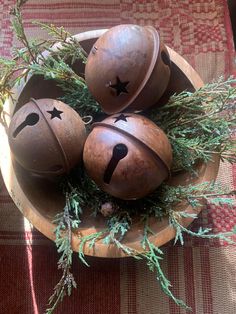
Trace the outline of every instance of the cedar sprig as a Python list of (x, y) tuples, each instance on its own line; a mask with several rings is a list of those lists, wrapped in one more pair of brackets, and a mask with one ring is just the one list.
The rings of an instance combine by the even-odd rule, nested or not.
[(160, 188), (160, 195), (159, 197), (162, 202), (166, 204), (169, 204), (174, 207), (176, 205), (184, 201), (184, 200), (188, 202), (192, 207), (197, 207), (201, 205), (201, 200), (205, 200), (209, 202), (216, 203), (226, 203), (233, 206), (235, 200), (233, 196), (236, 195), (236, 190), (231, 190), (226, 187), (222, 186), (222, 184), (214, 182), (203, 182), (198, 184), (190, 184), (186, 186), (171, 186), (163, 184)]
[[(88, 62), (87, 61), (87, 53), (76, 38), (72, 36), (73, 35), (62, 26), (58, 27), (53, 24), (47, 24), (42, 22), (36, 21), (33, 23), (37, 25), (43, 30), (46, 30), (49, 36), (48, 43), (51, 43), (51, 47), (56, 43), (57, 43), (57, 51), (56, 55), (58, 56), (66, 62), (68, 62), (72, 65), (73, 65), (75, 61), (80, 60), (84, 63)], [(54, 54), (53, 50), (49, 47), (48, 50), (53, 54)]]
[(171, 283), (170, 282), (167, 278), (162, 269), (161, 264), (161, 260), (163, 260), (164, 253), (163, 252), (160, 248), (154, 245), (149, 239), (149, 235), (153, 235), (154, 234), (149, 225), (148, 221), (149, 217), (147, 215), (144, 220), (144, 226), (143, 233), (142, 246), (145, 251), (146, 252), (141, 253), (142, 258), (146, 260), (147, 264), (148, 267), (150, 271), (156, 273), (156, 278), (159, 283), (162, 290), (165, 294), (169, 297), (179, 306), (185, 309), (186, 310), (191, 310), (191, 308), (186, 305), (182, 300), (175, 297), (170, 288), (172, 287)]
[(122, 250), (128, 255), (133, 256), (138, 259), (139, 259), (137, 252), (130, 248), (129, 248), (122, 243), (122, 241), (127, 232), (129, 231), (132, 224), (132, 220), (129, 213), (125, 211), (123, 211), (107, 219), (107, 227), (103, 230), (86, 236), (80, 237), (80, 242), (78, 256), (82, 263), (89, 267), (89, 265), (85, 258), (84, 250), (86, 242), (91, 250), (95, 245), (97, 240), (102, 240), (102, 242), (108, 245), (111, 244), (115, 244), (118, 248)]
[[(112, 244), (116, 245), (118, 249), (122, 250), (126, 255), (131, 256), (137, 260), (141, 260), (142, 259), (146, 260), (148, 268), (153, 272), (156, 272), (157, 279), (160, 284), (162, 289), (164, 293), (170, 297), (176, 304), (186, 309), (190, 309), (183, 301), (179, 299), (174, 296), (170, 289), (171, 285), (169, 281), (162, 270), (160, 262), (163, 258), (163, 253), (160, 248), (156, 247), (149, 239), (149, 234), (153, 233), (147, 223), (146, 221), (144, 225), (143, 241), (142, 239), (143, 250), (141, 251), (130, 247), (123, 243), (122, 244), (122, 240), (130, 228), (132, 223), (132, 219), (130, 218), (129, 213), (123, 213), (114, 216), (108, 219), (108, 229), (105, 231), (84, 237), (81, 241), (79, 256), (83, 263), (89, 266), (84, 258), (83, 248), (86, 242), (90, 240), (90, 247), (94, 246), (97, 239), (101, 239), (102, 234), (105, 236), (103, 242), (107, 244)], [(148, 216), (147, 219), (148, 222)]]
[(124, 237), (128, 231), (129, 231), (132, 224), (132, 219), (128, 211), (119, 211), (118, 214), (113, 215), (112, 217), (107, 220), (108, 233), (110, 233), (104, 238), (103, 242), (108, 245), (116, 240), (120, 241), (121, 242)]
[[(129, 212), (121, 211), (107, 219), (107, 229), (81, 238), (79, 253), (79, 257), (83, 263), (89, 266), (84, 255), (84, 249), (85, 243), (89, 242), (89, 248), (93, 248), (97, 241), (102, 239), (105, 244), (114, 244), (127, 255), (139, 260), (141, 259), (145, 260), (150, 271), (155, 272), (157, 280), (160, 284), (162, 291), (168, 296), (179, 306), (189, 311), (192, 309), (186, 305), (185, 302), (177, 298), (171, 291), (171, 284), (162, 270), (161, 261), (164, 255), (163, 251), (158, 247), (153, 244), (150, 240), (150, 235), (155, 235), (149, 225), (150, 212), (140, 213), (140, 218), (143, 223), (143, 237), (141, 241), (142, 250), (138, 250), (128, 246), (123, 243), (123, 239), (129, 230), (132, 224), (132, 218)], [(165, 205), (167, 206), (170, 225), (176, 230), (175, 244), (178, 240), (184, 245), (184, 238), (183, 233), (187, 233), (195, 237), (211, 239), (220, 239), (232, 244), (236, 243), (232, 237), (236, 232), (236, 228), (231, 232), (216, 234), (210, 234), (211, 229), (200, 229), (196, 232), (188, 229), (180, 224), (180, 219), (185, 218), (197, 219), (197, 213), (189, 213), (182, 211), (175, 212), (174, 207), (184, 201), (188, 202), (194, 207), (201, 205), (200, 201), (203, 198), (209, 202), (225, 204), (232, 206), (234, 203), (234, 196), (236, 191), (230, 191), (214, 183), (205, 182), (200, 184), (187, 186), (182, 186), (175, 187), (163, 186), (159, 198), (161, 203), (160, 208)], [(135, 213), (137, 218), (138, 212)]]
[(80, 114), (81, 117), (90, 115), (93, 117), (102, 112), (101, 108), (92, 96), (88, 89), (87, 85), (79, 84), (78, 83), (76, 88), (71, 85), (63, 83), (58, 85), (64, 90), (64, 95), (59, 99), (64, 102), (70, 106)]
[(93, 211), (97, 213), (100, 209), (103, 203), (110, 201), (111, 201), (112, 197), (98, 188), (98, 186), (89, 178), (87, 174), (84, 170), (80, 169), (80, 172), (75, 173), (73, 184), (76, 188), (76, 190), (79, 195), (84, 207), (87, 208), (93, 209)]
[(143, 256), (147, 263), (147, 265), (150, 271), (156, 273), (156, 278), (159, 283), (162, 290), (165, 294), (169, 297), (179, 306), (185, 309), (186, 310), (191, 310), (191, 308), (185, 304), (185, 302), (175, 296), (170, 289), (172, 286), (170, 282), (167, 278), (162, 269), (161, 264), (161, 260), (163, 260), (163, 255), (164, 255), (163, 251), (152, 243), (147, 238), (146, 242), (147, 248), (149, 251), (144, 254), (143, 255)]
[(68, 185), (70, 191), (65, 192), (66, 202), (64, 209), (62, 213), (57, 214), (53, 222), (56, 224), (55, 232), (55, 244), (56, 244), (58, 253), (61, 254), (58, 263), (58, 269), (62, 269), (62, 277), (54, 288), (54, 292), (49, 299), (49, 305), (50, 307), (46, 310), (46, 314), (52, 314), (60, 301), (61, 302), (66, 295), (70, 296), (72, 292), (72, 289), (77, 287), (77, 285), (73, 275), (71, 271), (73, 251), (71, 246), (72, 242), (72, 233), (73, 229), (78, 228), (81, 221), (80, 216), (82, 213), (82, 208), (80, 202), (81, 200), (79, 196), (77, 191), (70, 185)]
[(196, 162), (200, 160), (206, 162), (212, 159), (212, 154), (219, 154), (222, 160), (226, 160), (232, 163), (236, 161), (236, 143), (232, 135), (233, 130), (236, 124), (236, 89), (233, 85), (236, 81), (233, 77), (226, 80), (220, 77), (217, 81), (205, 85), (201, 88), (193, 92), (189, 92), (185, 91), (179, 94), (172, 96), (166, 105), (151, 112), (151, 119), (155, 122), (165, 131), (172, 145), (173, 151), (173, 159), (174, 161), (173, 170), (185, 170), (192, 171)]
[(31, 62), (38, 63), (40, 60), (40, 56), (45, 60), (41, 54), (43, 50), (47, 50), (53, 53), (52, 49), (53, 45), (58, 44), (58, 50), (57, 54), (66, 61), (72, 58), (72, 64), (77, 60), (82, 60), (85, 64), (87, 60), (87, 53), (76, 39), (67, 31), (62, 27), (57, 27), (52, 24), (47, 24), (42, 22), (36, 21), (32, 23), (38, 25), (42, 29), (47, 31), (50, 38), (46, 40), (38, 41), (33, 40), (29, 41), (25, 33), (22, 16), (21, 8), (28, 0), (17, 0), (15, 5), (10, 12), (13, 17), (12, 21), (12, 25), (17, 38), (23, 45), (24, 48), (16, 51), (17, 57), (28, 55), (30, 59), (25, 60), (27, 63)]
[(78, 256), (81, 262), (88, 267), (90, 267), (90, 266), (87, 261), (86, 261), (84, 252), (84, 248), (87, 242), (88, 242), (88, 246), (91, 250), (95, 245), (96, 241), (102, 238), (105, 233), (106, 235), (107, 231), (106, 229), (95, 233), (80, 237), (80, 243), (79, 247)]
[[(72, 97), (77, 100), (76, 103), (81, 105), (81, 114), (86, 116), (86, 105), (90, 105), (96, 112), (98, 107), (95, 100), (93, 100), (89, 92), (82, 76), (76, 74), (74, 70), (69, 66), (68, 61), (80, 60), (85, 63), (87, 59), (87, 54), (77, 40), (68, 32), (62, 28), (58, 28), (53, 25), (48, 25), (43, 23), (39, 23), (43, 29), (46, 29), (53, 36), (47, 40), (33, 40), (29, 41), (25, 33), (24, 28), (21, 11), (21, 7), (26, 1), (22, 0), (18, 0), (15, 6), (11, 11), (12, 17), (12, 25), (17, 38), (23, 44), (23, 48), (13, 50), (13, 59), (1, 58), (0, 63), (1, 76), (0, 85), (0, 104), (1, 108), (6, 99), (12, 96), (12, 88), (22, 82), (23, 79), (25, 83), (30, 75), (43, 75), (45, 79), (52, 79), (67, 93), (71, 94), (73, 88)], [(56, 57), (51, 48), (57, 43), (58, 51)], [(49, 51), (49, 54), (45, 58), (45, 51)]]
[(73, 88), (77, 88), (79, 84), (80, 85), (85, 86), (85, 80), (74, 72), (71, 67), (58, 57), (56, 60), (53, 56), (49, 56), (42, 64), (31, 64), (30, 63), (29, 68), (32, 72), (32, 74), (41, 75), (43, 75), (45, 79), (50, 79), (55, 80), (58, 84), (58, 85), (62, 86), (64, 81), (65, 86), (70, 85), (74, 86), (73, 87)]
[(236, 244), (236, 242), (233, 238), (234, 235), (235, 237), (236, 231), (236, 227), (234, 227), (232, 231), (228, 232), (220, 233), (211, 233), (212, 229), (211, 228), (207, 228), (203, 229), (201, 226), (196, 232), (183, 226), (180, 222), (181, 217), (182, 218), (189, 218), (196, 219), (198, 215), (179, 211), (170, 210), (169, 213), (169, 222), (171, 226), (173, 226), (176, 232), (174, 243), (175, 245), (178, 240), (183, 246), (184, 244), (184, 239), (183, 234), (185, 233), (191, 235), (192, 237), (196, 237), (206, 239), (212, 240), (213, 239), (222, 240), (228, 243), (229, 244)]
[[(153, 216), (160, 220), (164, 217), (169, 215), (169, 210), (174, 209), (177, 205), (189, 203), (193, 208), (195, 208), (202, 205), (202, 200), (216, 204), (226, 204), (233, 207), (235, 201), (234, 196), (236, 192), (235, 190), (231, 190), (223, 186), (219, 183), (211, 182), (204, 182), (197, 184), (190, 184), (186, 186), (171, 186), (167, 184), (163, 184), (157, 189), (152, 193), (143, 198), (141, 204), (137, 201), (132, 204), (132, 207), (137, 210), (133, 210), (133, 215), (140, 214), (141, 217), (149, 216)], [(122, 209), (121, 204), (114, 204)], [(139, 206), (135, 206), (135, 204), (139, 204)], [(143, 211), (141, 208), (142, 205)]]
[(2, 108), (4, 103), (7, 98), (12, 98), (12, 87), (14, 86), (15, 82), (16, 81), (11, 82), (9, 81), (10, 77), (11, 76), (16, 72), (18, 71), (18, 66), (16, 66), (16, 64), (13, 60), (9, 60), (5, 58), (1, 57), (0, 58), (0, 69), (1, 73), (0, 82), (0, 108)]
[(10, 10), (10, 14), (13, 16), (12, 20), (12, 24), (14, 32), (17, 38), (23, 45), (26, 49), (31, 59), (30, 61), (33, 62), (37, 62), (37, 56), (34, 51), (33, 51), (25, 33), (22, 17), (21, 11), (21, 7), (28, 1), (26, 0), (16, 0), (16, 3), (14, 7)]

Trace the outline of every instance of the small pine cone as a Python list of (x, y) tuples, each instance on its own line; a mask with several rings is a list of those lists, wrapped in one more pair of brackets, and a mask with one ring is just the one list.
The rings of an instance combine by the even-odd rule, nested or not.
[(108, 217), (112, 215), (116, 210), (117, 209), (113, 206), (115, 205), (110, 202), (105, 202), (107, 203), (102, 204), (100, 211), (101, 213), (104, 217)]

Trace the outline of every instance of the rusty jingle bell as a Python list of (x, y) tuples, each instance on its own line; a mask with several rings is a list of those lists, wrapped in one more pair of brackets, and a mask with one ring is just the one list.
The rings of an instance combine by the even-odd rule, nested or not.
[(68, 172), (78, 163), (82, 160), (82, 153), (84, 144), (86, 137), (86, 132), (84, 124), (79, 115), (71, 108), (63, 102), (52, 99), (40, 99), (36, 100), (32, 99), (28, 103), (21, 107), (14, 115), (10, 124), (8, 137), (11, 150), (16, 160), (28, 171), (44, 176), (60, 175)]
[(93, 128), (85, 143), (83, 157), (85, 167), (89, 175), (102, 190), (118, 198), (126, 200), (132, 200), (141, 198), (153, 191), (166, 179), (169, 177), (170, 168), (172, 161), (172, 149), (167, 137), (163, 131), (147, 118), (140, 115), (129, 113), (121, 114), (110, 116), (101, 122), (94, 123)]
[(131, 24), (129, 25), (121, 25), (113, 27), (100, 37), (94, 45), (89, 55), (85, 70), (85, 76), (86, 82), (91, 93), (101, 106), (105, 113), (112, 114), (126, 110), (130, 112), (141, 111), (157, 103), (160, 98), (166, 89), (170, 78), (170, 60), (168, 52), (164, 44), (161, 43), (159, 35), (155, 28), (148, 26), (143, 27)]

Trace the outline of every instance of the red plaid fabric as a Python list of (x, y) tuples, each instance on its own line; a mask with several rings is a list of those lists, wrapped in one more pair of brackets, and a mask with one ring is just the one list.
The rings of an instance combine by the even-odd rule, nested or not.
[[(185, 57), (199, 73), (205, 82), (222, 75), (236, 74), (234, 49), (232, 39), (232, 34), (226, 0), (181, 0), (177, 1), (165, 0), (152, 1), (148, 0), (86, 0), (29, 0), (24, 7), (24, 16), (26, 31), (29, 37), (45, 37), (45, 33), (30, 23), (35, 19), (65, 27), (73, 34), (87, 30), (105, 28), (124, 23), (134, 23), (142, 25), (152, 25), (158, 29), (164, 42)], [(23, 314), (40, 314), (45, 311), (47, 299), (60, 276), (57, 266), (57, 253), (53, 243), (31, 227), (12, 202), (1, 179), (0, 184), (0, 268), (1, 272), (0, 291), (0, 314)], [(55, 313), (106, 314), (177, 314), (186, 313), (166, 297), (160, 289), (154, 274), (149, 272), (144, 262), (137, 262), (131, 259), (107, 259), (89, 258), (90, 268), (81, 265), (75, 255), (73, 270), (78, 284), (78, 289), (58, 309)], [(235, 267), (236, 255), (235, 248), (216, 241), (212, 242), (186, 237), (184, 247), (170, 243), (164, 248), (165, 256), (162, 266), (173, 285), (172, 292), (190, 305), (196, 314), (236, 314), (236, 301)], [(192, 227), (212, 227), (214, 232), (230, 230), (236, 223), (236, 215), (234, 210), (228, 208), (210, 205), (204, 210)], [(0, 55), (10, 56), (11, 47), (19, 45), (11, 32), (8, 10), (14, 4), (14, 0), (0, 0)], [(222, 163), (218, 178), (222, 183), (236, 188), (236, 166)]]

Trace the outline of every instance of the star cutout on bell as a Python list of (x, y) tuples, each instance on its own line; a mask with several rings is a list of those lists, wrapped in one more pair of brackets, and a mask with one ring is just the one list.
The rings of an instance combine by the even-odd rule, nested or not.
[(115, 123), (121, 120), (127, 122), (127, 118), (131, 116), (126, 115), (122, 113), (120, 115), (113, 118), (115, 120), (114, 123)]
[(126, 93), (127, 95), (128, 91), (127, 88), (126, 88), (129, 83), (129, 81), (122, 82), (118, 76), (116, 78), (116, 84), (111, 84), (111, 82), (109, 83), (109, 87), (110, 87), (116, 90), (116, 95), (118, 96), (122, 93)]
[(62, 120), (61, 115), (61, 114), (64, 112), (57, 109), (54, 107), (53, 110), (50, 111), (46, 111), (51, 114), (51, 119), (56, 118), (60, 118), (58, 119)]

